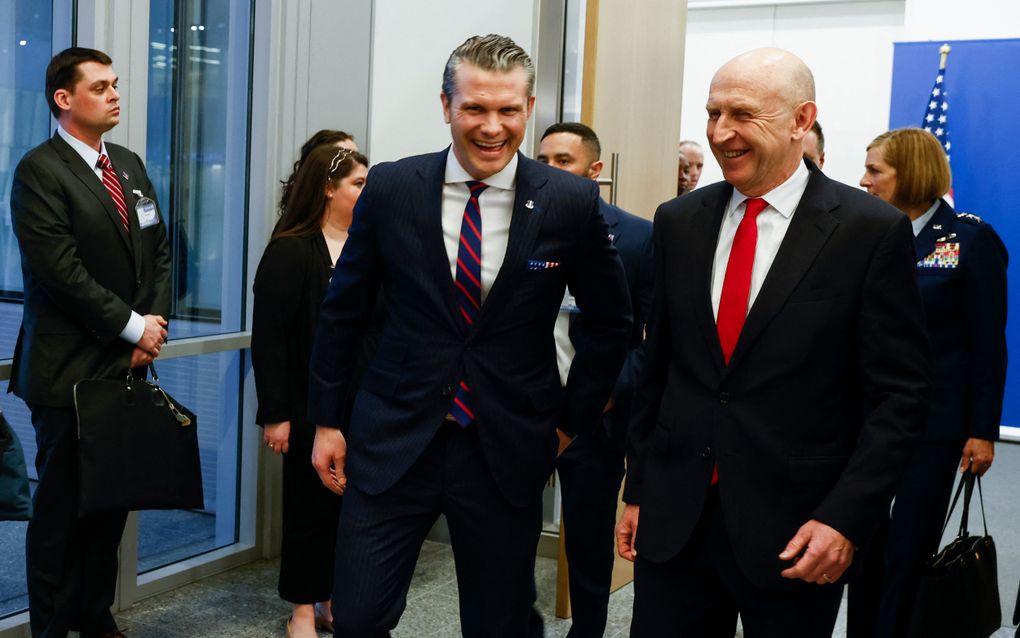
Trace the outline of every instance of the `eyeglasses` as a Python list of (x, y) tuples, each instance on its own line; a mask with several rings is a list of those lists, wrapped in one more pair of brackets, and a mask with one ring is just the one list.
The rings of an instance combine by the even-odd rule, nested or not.
[(333, 174), (346, 159), (351, 156), (354, 152), (351, 148), (339, 147), (336, 154), (331, 161), (329, 169), (327, 173), (327, 180), (332, 177)]

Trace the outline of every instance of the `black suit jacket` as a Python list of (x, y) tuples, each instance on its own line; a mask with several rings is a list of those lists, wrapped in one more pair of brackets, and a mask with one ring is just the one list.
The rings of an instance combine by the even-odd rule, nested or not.
[[(493, 478), (511, 504), (522, 505), (538, 497), (553, 465), (556, 448), (555, 426), (579, 433), (595, 427), (625, 356), (631, 321), (624, 275), (599, 210), (597, 184), (520, 156), (506, 257), (471, 331), (464, 335), (457, 315), (454, 284), (443, 239), (441, 205), (447, 150), (374, 166), (357, 205), (349, 237), (324, 302), (312, 355), (309, 400), (310, 421), (323, 425), (340, 426), (343, 417), (342, 402), (351, 381), (353, 354), (380, 285), (386, 283), (386, 312), (377, 352), (367, 367), (351, 416), (346, 470), (350, 481), (363, 491), (378, 494), (393, 485), (420, 455), (450, 411), (456, 384), (464, 378), (470, 386), (476, 426)], [(584, 347), (578, 348), (569, 384), (561, 389), (555, 358), (553, 326), (568, 283), (583, 313), (574, 328), (584, 335)], [(529, 261), (555, 264), (540, 269), (529, 269)]]
[[(610, 441), (619, 449), (623, 450), (629, 425), (631, 408), (646, 356), (643, 346), (647, 321), (651, 308), (653, 290), (652, 269), (652, 223), (648, 220), (629, 213), (600, 199), (601, 211), (608, 227), (610, 240), (617, 250), (623, 266), (630, 295), (633, 321), (628, 347), (629, 351), (612, 394), (614, 407), (603, 415), (603, 423)], [(571, 342), (584, 337), (571, 331)]]
[(931, 409), (924, 435), (925, 440), (962, 441), (970, 437), (998, 440), (1006, 373), (1007, 353), (1005, 333), (1007, 305), (1007, 250), (991, 226), (970, 215), (958, 215), (947, 202), (943, 201), (915, 240), (918, 280), (927, 318), (927, 330), (934, 352)]
[(130, 234), (126, 232), (110, 196), (94, 171), (58, 134), (26, 154), (16, 168), (11, 195), (11, 215), (21, 254), (24, 285), (24, 313), (13, 361), (13, 371), (9, 389), (30, 404), (71, 407), (74, 383), (84, 378), (115, 377), (126, 374), (133, 346), (119, 337), (133, 310), (141, 314), (157, 314), (170, 317), (170, 266), (165, 224), (160, 216), (159, 223), (140, 230), (135, 206), (139, 199), (136, 190), (155, 201), (155, 193), (140, 158), (125, 147), (106, 142), (107, 151), (122, 186), (131, 226)]
[(637, 551), (651, 561), (666, 561), (684, 547), (700, 517), (714, 463), (718, 463), (720, 499), (736, 560), (747, 576), (764, 587), (785, 588), (778, 555), (803, 523), (816, 518), (860, 545), (886, 513), (898, 477), (926, 416), (930, 355), (915, 276), (911, 227), (906, 217), (877, 198), (832, 181), (812, 166), (809, 182), (777, 255), (749, 313), (728, 367), (724, 363), (711, 306), (712, 267), (721, 219), (733, 188), (719, 182), (661, 205), (655, 218), (654, 241), (656, 289), (647, 347), (648, 359), (631, 432), (633, 449), (624, 500), (641, 505)]

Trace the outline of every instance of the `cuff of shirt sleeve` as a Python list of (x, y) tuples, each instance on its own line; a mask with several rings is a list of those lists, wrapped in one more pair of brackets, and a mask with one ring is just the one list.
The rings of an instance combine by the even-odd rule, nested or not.
[(120, 337), (126, 341), (133, 344), (137, 344), (143, 336), (145, 327), (145, 321), (143, 317), (136, 312), (132, 311), (131, 315), (127, 323), (120, 333)]

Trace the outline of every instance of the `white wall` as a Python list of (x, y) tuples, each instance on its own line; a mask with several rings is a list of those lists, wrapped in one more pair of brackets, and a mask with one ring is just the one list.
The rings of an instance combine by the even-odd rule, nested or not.
[[(495, 32), (510, 37), (530, 54), (534, 52), (536, 0), (444, 0), (441, 12), (435, 3), (412, 0), (378, 0), (375, 4), (373, 31), (369, 146), (373, 163), (441, 149), (450, 143), (449, 131), (443, 120), (440, 98), (442, 72), (450, 52), (470, 36)], [(521, 148), (529, 148), (527, 139)]]
[(1020, 37), (1020, 2), (1014, 0), (905, 0), (905, 18), (904, 41), (1015, 38)]
[(875, 2), (851, 2), (815, 5), (763, 6), (717, 9), (691, 9), (689, 14), (681, 123), (681, 136), (706, 144), (706, 164), (700, 183), (705, 185), (721, 179), (721, 173), (707, 146), (705, 135), (706, 118), (704, 108), (712, 75), (724, 62), (743, 51), (762, 46), (776, 46), (789, 49), (804, 59), (815, 75), (820, 120), (826, 136), (826, 173), (838, 180), (855, 185), (861, 176), (865, 146), (873, 137), (887, 128), (891, 85), (893, 42), (903, 38), (903, 1), (890, 0)]
[[(811, 68), (816, 79), (820, 121), (826, 134), (826, 174), (841, 181), (856, 185), (862, 173), (865, 146), (876, 135), (887, 129), (892, 77), (893, 43), (907, 41), (1007, 38), (1020, 37), (1020, 3), (1013, 0), (887, 0), (864, 2), (858, 0), (813, 4), (798, 4), (780, 0), (764, 7), (758, 0), (747, 0), (742, 7), (720, 8), (692, 8), (689, 13), (681, 124), (682, 137), (706, 143), (704, 106), (712, 74), (722, 63), (742, 51), (761, 46), (780, 46), (799, 54)], [(701, 184), (721, 180), (720, 169), (709, 151)]]

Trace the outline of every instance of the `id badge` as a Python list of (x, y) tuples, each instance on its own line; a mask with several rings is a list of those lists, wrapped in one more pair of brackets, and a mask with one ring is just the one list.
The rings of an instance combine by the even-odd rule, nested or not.
[(135, 204), (135, 209), (138, 219), (140, 229), (144, 229), (159, 223), (159, 218), (157, 208), (155, 202), (151, 198), (143, 197)]

